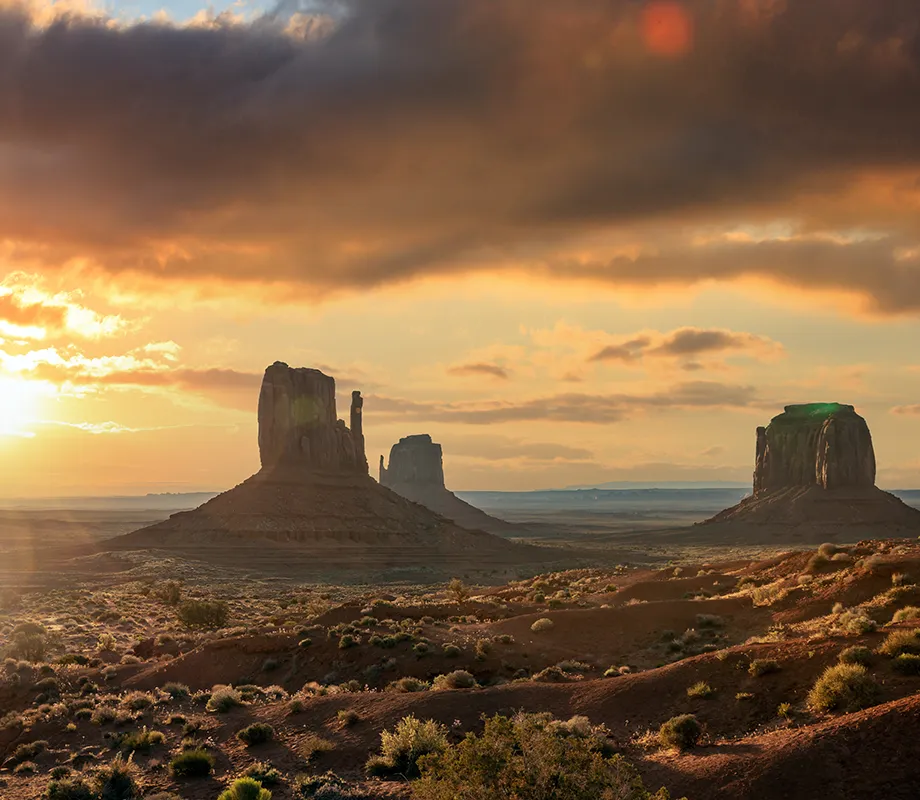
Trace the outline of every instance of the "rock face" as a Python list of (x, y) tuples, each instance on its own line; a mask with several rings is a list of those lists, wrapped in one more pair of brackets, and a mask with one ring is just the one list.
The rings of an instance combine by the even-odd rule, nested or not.
[(259, 447), (262, 469), (239, 485), (194, 510), (175, 514), (163, 522), (105, 542), (105, 551), (152, 548), (173, 551), (204, 562), (275, 573), (338, 580), (350, 574), (364, 580), (387, 580), (391, 570), (400, 578), (417, 573), (427, 578), (526, 564), (544, 564), (558, 559), (557, 551), (515, 544), (477, 528), (470, 531), (377, 483), (368, 474), (363, 435), (363, 401), (359, 392), (353, 392), (349, 428), (336, 417), (334, 379), (315, 369), (293, 369), (279, 362), (266, 369), (259, 399)]
[(258, 437), (261, 464), (264, 470), (293, 467), (322, 472), (350, 472), (367, 473), (368, 468), (364, 448), (362, 415), (363, 401), (359, 392), (352, 392), (351, 429), (336, 417), (335, 380), (316, 369), (292, 368), (280, 361), (265, 370), (259, 398), (258, 411), (259, 432)]
[(914, 532), (920, 528), (920, 512), (875, 486), (876, 460), (868, 424), (851, 406), (837, 403), (814, 403), (788, 406), (765, 427), (757, 428), (752, 496), (703, 523), (736, 524), (744, 535), (752, 530), (751, 526), (771, 526), (770, 537), (779, 541), (793, 530), (790, 540), (803, 541), (830, 539), (843, 535), (852, 538), (895, 535), (899, 531)]
[(875, 485), (876, 464), (871, 435), (866, 421), (856, 413), (853, 406), (834, 403), (790, 405), (766, 427), (757, 429), (754, 487), (755, 495), (787, 487), (816, 486), (825, 489), (853, 487), (871, 487)]
[(388, 468), (382, 455), (380, 459), (379, 472), (380, 484), (454, 522), (466, 528), (483, 530), (500, 535), (510, 535), (523, 532), (517, 526), (491, 516), (462, 500), (447, 489), (445, 485), (442, 448), (428, 433), (401, 438), (391, 449)]
[(429, 434), (404, 437), (390, 449), (389, 469), (384, 466), (384, 457), (380, 458), (379, 481), (382, 485), (390, 487), (407, 484), (445, 488), (442, 446), (433, 442)]

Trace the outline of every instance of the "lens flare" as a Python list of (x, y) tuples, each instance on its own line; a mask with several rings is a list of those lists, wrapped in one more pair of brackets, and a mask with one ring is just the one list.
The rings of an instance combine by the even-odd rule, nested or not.
[(692, 49), (694, 36), (693, 20), (683, 3), (673, 0), (655, 0), (646, 5), (642, 13), (641, 25), (643, 41), (648, 51), (660, 56), (675, 58), (685, 55)]

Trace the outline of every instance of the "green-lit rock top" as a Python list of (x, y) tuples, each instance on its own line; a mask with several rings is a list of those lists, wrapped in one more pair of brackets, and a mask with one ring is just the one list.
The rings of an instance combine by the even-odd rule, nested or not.
[(875, 485), (876, 465), (871, 436), (866, 422), (855, 410), (854, 406), (835, 402), (790, 405), (765, 428), (758, 428), (754, 480), (755, 495), (788, 487), (817, 486), (826, 489)]

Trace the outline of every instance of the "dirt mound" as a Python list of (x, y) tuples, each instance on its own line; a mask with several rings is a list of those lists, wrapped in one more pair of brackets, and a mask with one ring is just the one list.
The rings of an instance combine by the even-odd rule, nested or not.
[(340, 473), (322, 474), (294, 469), (261, 471), (243, 483), (194, 510), (173, 515), (168, 520), (106, 542), (106, 550), (144, 549), (152, 548), (182, 551), (185, 556), (232, 562), (254, 569), (271, 565), (313, 573), (343, 570), (371, 571), (397, 567), (421, 566), (454, 570), (487, 562), (491, 566), (545, 562), (559, 558), (559, 552), (510, 542), (481, 531), (468, 531), (377, 484), (368, 475)]
[(655, 765), (647, 764), (643, 770), (650, 782), (666, 781), (674, 796), (686, 795), (697, 800), (733, 800), (737, 798), (756, 798), (764, 800), (812, 800), (817, 797), (853, 800), (912, 800), (917, 797), (917, 785), (920, 780), (920, 761), (916, 760), (914, 743), (920, 733), (920, 698), (914, 696), (834, 719), (806, 728), (776, 731), (762, 736), (742, 739), (692, 755), (660, 757)]

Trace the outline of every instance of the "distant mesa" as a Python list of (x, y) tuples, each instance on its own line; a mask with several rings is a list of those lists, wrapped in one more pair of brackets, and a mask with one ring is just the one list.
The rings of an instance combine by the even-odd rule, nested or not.
[(910, 507), (894, 496), (875, 487), (876, 461), (871, 435), (866, 420), (850, 405), (835, 403), (812, 403), (786, 406), (783, 413), (773, 418), (768, 426), (757, 428), (753, 494), (737, 505), (724, 511), (704, 524), (733, 523), (786, 526), (830, 526), (858, 529), (868, 535), (878, 534), (891, 535), (899, 528), (920, 529), (920, 511)]
[(108, 541), (107, 549), (165, 548), (210, 561), (229, 561), (251, 570), (264, 566), (291, 572), (336, 572), (347, 569), (376, 574), (390, 569), (418, 568), (456, 571), (548, 560), (548, 551), (509, 542), (480, 530), (468, 530), (375, 482), (368, 474), (363, 427), (363, 400), (359, 392), (352, 392), (349, 427), (337, 418), (335, 379), (315, 369), (296, 369), (278, 361), (265, 370), (258, 405), (260, 471), (236, 487), (190, 511), (178, 513), (160, 523)]
[(522, 528), (491, 516), (462, 500), (447, 489), (445, 485), (442, 447), (426, 433), (402, 438), (392, 446), (389, 457), (389, 467), (385, 466), (384, 456), (380, 455), (379, 474), (379, 483), (411, 501), (420, 504), (466, 528), (485, 530), (498, 535), (509, 535), (523, 532)]

